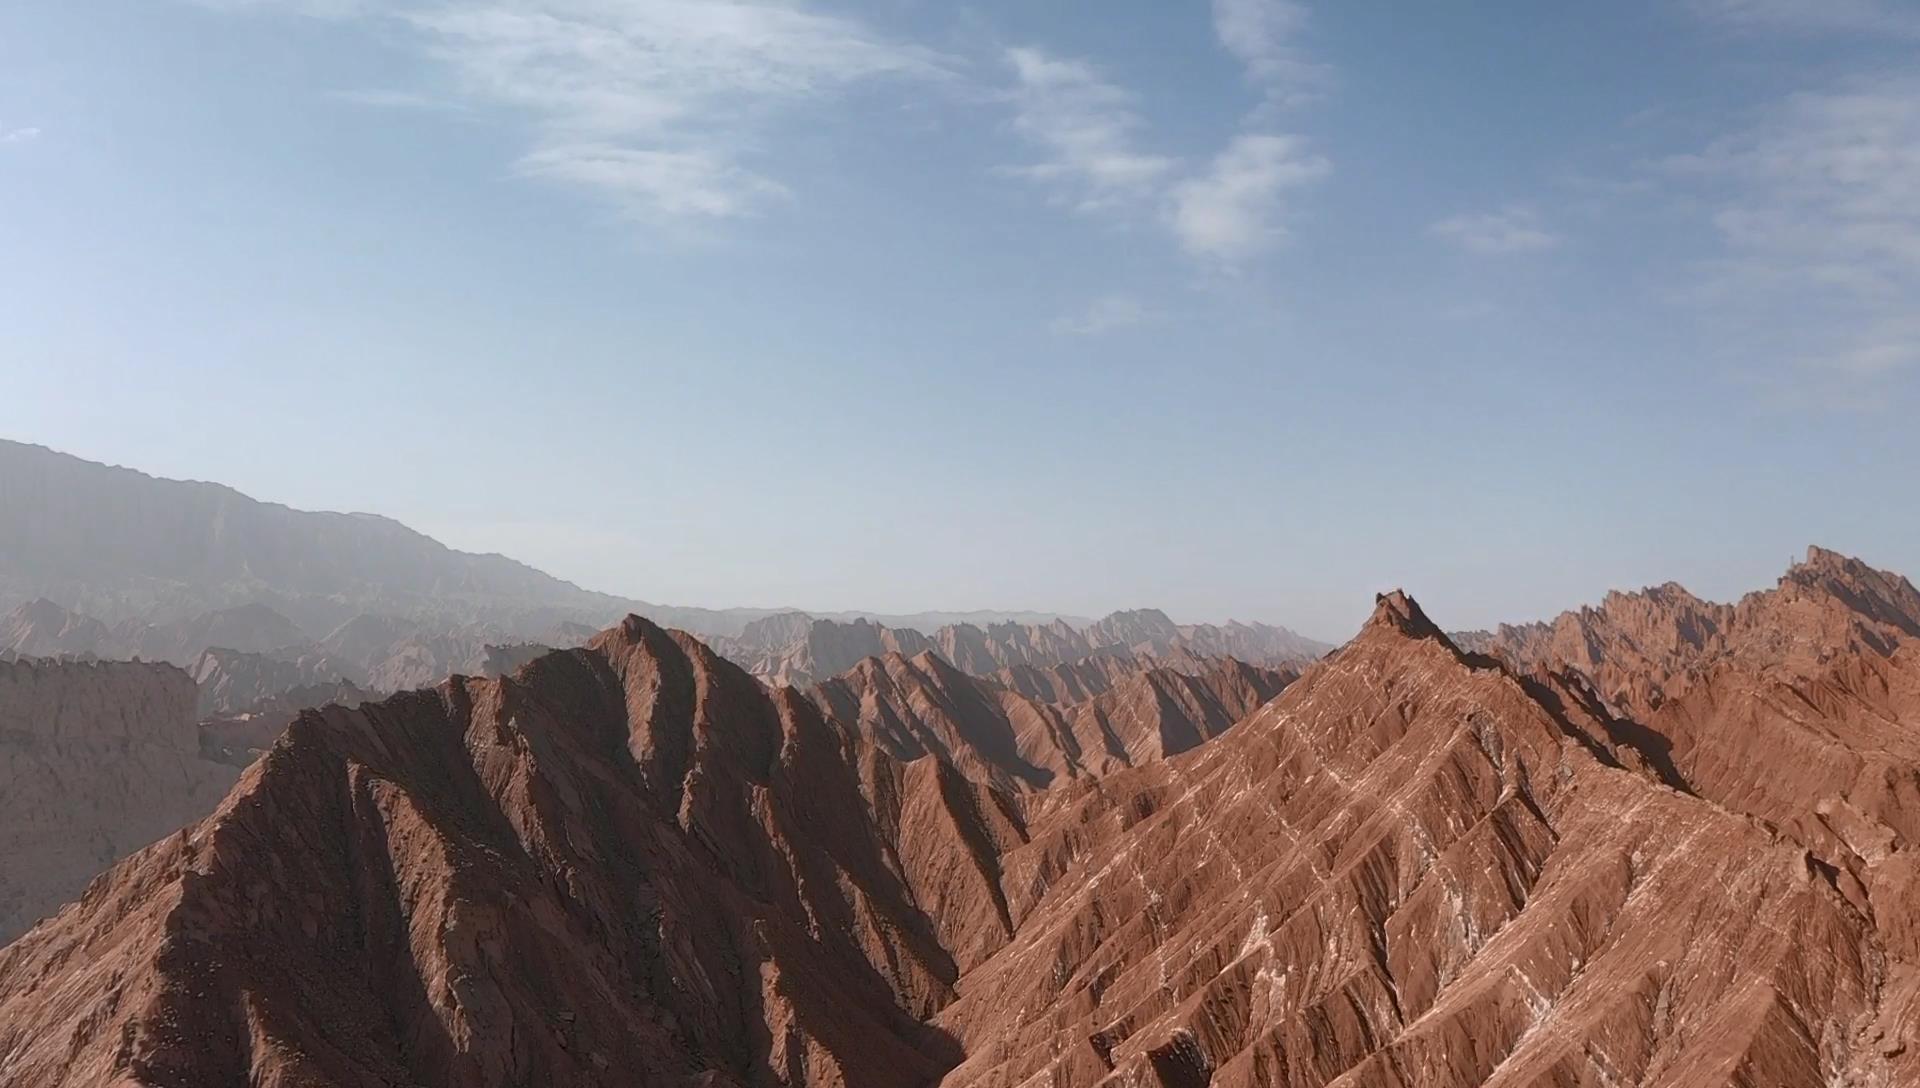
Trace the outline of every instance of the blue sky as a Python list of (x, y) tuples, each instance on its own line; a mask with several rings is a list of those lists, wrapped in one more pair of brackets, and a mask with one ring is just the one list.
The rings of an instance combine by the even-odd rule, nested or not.
[(391, 514), (463, 548), (505, 551), (587, 585), (664, 602), (877, 609), (1020, 607), (1087, 613), (1153, 603), (1184, 619), (1258, 618), (1343, 637), (1383, 587), (1404, 585), (1455, 627), (1545, 615), (1614, 588), (1674, 578), (1716, 597), (1767, 584), (1809, 542), (1920, 572), (1920, 427), (1920, 5), (1879, 0), (1654, 0), (1608, 4), (845, 0), (23, 0), (0, 10), (0, 434), (162, 474), (220, 480), (272, 501)]

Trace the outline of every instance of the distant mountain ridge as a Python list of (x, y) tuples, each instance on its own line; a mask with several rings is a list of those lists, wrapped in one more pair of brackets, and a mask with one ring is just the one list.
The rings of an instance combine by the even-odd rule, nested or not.
[(714, 639), (715, 648), (766, 682), (804, 686), (847, 671), (867, 658), (896, 654), (910, 658), (931, 650), (966, 674), (984, 677), (1016, 666), (1043, 669), (1096, 657), (1234, 658), (1260, 666), (1310, 663), (1333, 648), (1281, 627), (1246, 623), (1178, 625), (1156, 608), (1117, 612), (1079, 628), (1060, 619), (1044, 624), (999, 623), (947, 625), (927, 635), (910, 628), (893, 628), (863, 619), (847, 623), (794, 613), (768, 617), (748, 625), (739, 637)]
[[(503, 555), (460, 552), (383, 515), (308, 511), (260, 501), (222, 484), (166, 479), (0, 438), (0, 611), (47, 600), (102, 630), (58, 631), (43, 622), (31, 649), (7, 638), (0, 647), (33, 654), (100, 652), (89, 641), (190, 666), (207, 647), (268, 651), (262, 640), (235, 646), (231, 636), (209, 633), (202, 642), (176, 629), (239, 609), (265, 609), (288, 623), (279, 638), (317, 642), (359, 616), (397, 617), (426, 632), (485, 625), (476, 635), (501, 643), (544, 640), (555, 628), (597, 632), (631, 613), (711, 639), (740, 639), (752, 649), (770, 648), (772, 640), (746, 634), (750, 626), (768, 620), (791, 624), (793, 616), (846, 625), (863, 622), (934, 639), (943, 628), (1095, 630), (1137, 613), (1118, 613), (1098, 622), (1045, 611), (981, 610), (884, 614), (858, 611), (804, 612), (789, 608), (709, 608), (661, 605), (586, 589)], [(135, 650), (141, 625), (166, 629)], [(1094, 645), (1125, 641), (1110, 631), (1089, 636)], [(859, 659), (814, 673), (831, 676)], [(1173, 627), (1162, 613), (1148, 627)], [(1229, 623), (1221, 631), (1264, 629)]]
[(731, 633), (766, 610), (723, 611), (654, 605), (587, 590), (501, 555), (458, 552), (389, 518), (374, 515), (309, 512), (258, 501), (221, 484), (167, 480), (22, 443), (0, 440), (0, 606), (46, 597), (110, 624), (124, 620), (171, 621), (242, 605), (266, 605), (312, 635), (326, 632), (362, 612), (536, 628), (567, 620), (604, 627), (629, 611), (714, 634)]

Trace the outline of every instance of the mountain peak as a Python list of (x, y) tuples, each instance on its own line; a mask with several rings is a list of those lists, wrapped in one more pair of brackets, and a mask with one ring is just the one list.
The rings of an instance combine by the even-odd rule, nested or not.
[(1368, 628), (1390, 628), (1412, 638), (1439, 638), (1445, 642), (1443, 633), (1427, 616), (1415, 600), (1402, 590), (1396, 589), (1376, 596), (1376, 607), (1367, 624)]

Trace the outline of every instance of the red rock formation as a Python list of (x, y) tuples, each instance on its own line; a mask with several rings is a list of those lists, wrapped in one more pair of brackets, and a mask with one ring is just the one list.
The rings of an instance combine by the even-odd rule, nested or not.
[(1866, 917), (1813, 865), (1802, 847), (1749, 820), (1597, 760), (1578, 731), (1497, 664), (1462, 656), (1404, 597), (1387, 597), (1363, 634), (1238, 728), (1196, 751), (1072, 789), (1027, 828), (1030, 841), (1001, 858), (1016, 939), (961, 979), (959, 1000), (937, 1019), (968, 1051), (942, 1084), (1382, 1085), (1707, 1084), (1828, 1085), (1850, 1075), (1900, 1084), (1920, 1072), (1911, 1059), (1866, 1043), (1866, 1027), (1882, 1014), (1885, 946)]
[(1030, 669), (1020, 674), (1037, 691), (1047, 691), (1050, 678), (1060, 693), (1098, 686), (1098, 693), (1076, 698), (1039, 698), (991, 680), (968, 676), (930, 650), (909, 659), (897, 654), (865, 660), (847, 673), (813, 688), (812, 696), (828, 716), (898, 759), (913, 761), (930, 754), (955, 765), (967, 778), (1016, 792), (1045, 788), (1060, 781), (1102, 774), (1190, 748), (1223, 731), (1279, 692), (1295, 674), (1257, 668), (1230, 660), (1204, 663), (1191, 675), (1156, 666), (1150, 658), (1098, 658), (1041, 673)]
[(58, 917), (0, 953), (0, 1083), (45, 1086), (120, 1084), (429, 1085), (925, 1084), (958, 1055), (918, 1019), (950, 1000), (956, 969), (909, 893), (889, 845), (874, 829), (849, 741), (795, 693), (772, 694), (698, 643), (632, 619), (583, 650), (548, 655), (511, 680), (461, 680), (359, 709), (306, 714), (204, 822), (117, 865)]
[(1860, 650), (1884, 657), (1904, 641), (1920, 637), (1920, 592), (1902, 577), (1876, 570), (1859, 561), (1816, 547), (1781, 578), (1776, 589), (1749, 594), (1735, 606), (1705, 602), (1673, 583), (1632, 593), (1609, 593), (1600, 606), (1564, 613), (1551, 623), (1500, 627), (1495, 633), (1475, 632), (1462, 637), (1462, 644), (1475, 651), (1499, 654), (1524, 670), (1572, 669), (1590, 678), (1604, 697), (1621, 707), (1645, 711), (1678, 694), (1720, 665), (1731, 664), (1750, 670), (1785, 666), (1798, 675), (1810, 675), (1826, 662)]
[[(1163, 710), (1212, 723), (1263, 701), (1255, 676), (1192, 687), (1186, 672), (1056, 673), (1057, 684), (1105, 689), (1072, 707), (971, 678), (933, 656), (880, 658), (820, 689), (840, 729), (790, 687), (770, 692), (693, 640), (633, 619), (581, 650), (543, 656), (506, 680), (461, 680), (371, 706), (305, 714), (208, 820), (119, 864), (62, 913), (0, 954), (0, 1083), (167, 1085), (567, 1084), (1360, 1086), (1876, 1086), (1920, 1083), (1920, 871), (1914, 857), (1919, 676), (1900, 621), (1904, 589), (1819, 558), (1778, 590), (1724, 612), (1651, 595), (1605, 608), (1600, 653), (1524, 673), (1452, 644), (1406, 596), (1386, 595), (1360, 635), (1213, 740), (1168, 757)], [(1626, 674), (1627, 665), (1661, 670), (1659, 711), (1631, 718), (1588, 677)], [(1066, 773), (1089, 728), (1150, 753), (1103, 775)]]

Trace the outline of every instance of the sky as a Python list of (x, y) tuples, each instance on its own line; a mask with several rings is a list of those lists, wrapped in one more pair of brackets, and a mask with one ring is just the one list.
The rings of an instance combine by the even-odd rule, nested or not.
[(1250, 0), (15, 0), (0, 5), (0, 435), (166, 476), (216, 480), (291, 506), (385, 513), (463, 549), (503, 552), (590, 587), (663, 603), (889, 611), (1026, 608), (1089, 615), (1150, 604), (1182, 620), (1264, 619), (1332, 640), (1352, 632), (1381, 590), (1402, 585), (1450, 628), (1543, 617), (1619, 588), (1676, 580), (1717, 599), (1766, 586), (1811, 542), (1920, 574), (1920, 3), (1885, 0), (1627, 0), (1607, 4)]

